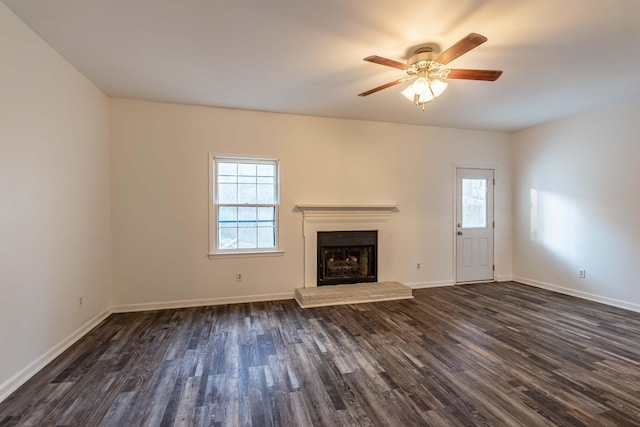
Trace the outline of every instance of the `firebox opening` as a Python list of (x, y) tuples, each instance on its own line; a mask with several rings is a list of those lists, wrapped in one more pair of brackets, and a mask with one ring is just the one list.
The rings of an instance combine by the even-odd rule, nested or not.
[(334, 232), (318, 232), (318, 267), (317, 286), (327, 285), (348, 284), (377, 281), (377, 231), (336, 231)]

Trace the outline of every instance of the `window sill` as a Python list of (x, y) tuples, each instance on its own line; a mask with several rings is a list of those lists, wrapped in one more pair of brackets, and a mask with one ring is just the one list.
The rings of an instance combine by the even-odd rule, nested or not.
[(227, 252), (223, 252), (209, 253), (208, 256), (209, 259), (222, 258), (226, 258), (259, 257), (267, 257), (280, 256), (284, 255), (284, 251), (280, 250), (273, 250), (271, 251), (249, 251)]

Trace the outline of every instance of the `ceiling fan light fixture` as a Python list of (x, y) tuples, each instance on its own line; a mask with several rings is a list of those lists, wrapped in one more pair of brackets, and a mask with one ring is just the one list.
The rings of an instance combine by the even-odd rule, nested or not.
[(434, 97), (437, 97), (441, 95), (447, 89), (448, 85), (449, 84), (441, 80), (435, 79), (431, 79), (430, 82), (430, 89), (433, 94)]
[[(437, 79), (429, 79), (421, 76), (416, 82), (406, 87), (401, 93), (405, 98), (419, 106), (423, 106), (442, 94), (448, 86), (449, 84)], [(416, 90), (416, 83), (421, 80), (424, 80), (417, 86), (420, 91)], [(420, 90), (423, 88), (424, 84), (424, 91)]]
[(425, 94), (429, 91), (429, 87), (430, 85), (428, 79), (425, 77), (419, 77), (412, 85), (413, 90), (416, 94), (421, 95)]
[(401, 91), (401, 94), (410, 101), (413, 102), (417, 94), (415, 92), (413, 88), (413, 85), (410, 85), (405, 88), (405, 89)]
[(502, 74), (502, 70), (464, 69), (449, 69), (444, 67), (457, 58), (487, 41), (486, 37), (476, 33), (470, 33), (443, 52), (433, 44), (426, 44), (417, 47), (408, 60), (404, 63), (375, 55), (368, 56), (363, 60), (405, 71), (408, 77), (395, 80), (358, 94), (363, 97), (405, 82), (409, 80), (414, 80), (412, 84), (401, 91), (402, 95), (415, 104), (424, 108), (424, 104), (442, 95), (448, 86), (447, 79), (479, 80), (484, 81), (496, 81)]
[(413, 85), (410, 85), (402, 91), (401, 90), (401, 94), (410, 101), (415, 103), (419, 105), (419, 104), (423, 104), (431, 101), (435, 98), (429, 89), (424, 93), (421, 94), (416, 92), (413, 87)]

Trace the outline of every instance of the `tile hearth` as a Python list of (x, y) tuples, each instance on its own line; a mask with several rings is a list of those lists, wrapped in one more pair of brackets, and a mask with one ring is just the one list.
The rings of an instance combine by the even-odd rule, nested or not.
[(294, 298), (302, 308), (307, 308), (345, 304), (363, 303), (404, 299), (413, 299), (412, 289), (401, 283), (395, 282), (388, 282), (362, 283), (357, 284), (324, 286), (304, 288), (299, 288), (295, 290)]

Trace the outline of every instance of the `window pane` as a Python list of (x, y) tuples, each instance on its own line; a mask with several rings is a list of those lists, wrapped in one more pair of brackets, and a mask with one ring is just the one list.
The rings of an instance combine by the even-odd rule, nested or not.
[(238, 231), (238, 248), (257, 248), (257, 243), (256, 228), (254, 225), (253, 227), (239, 228)]
[(257, 183), (260, 184), (273, 184), (275, 179), (274, 177), (270, 177), (258, 176), (257, 179)]
[(221, 204), (233, 204), (237, 203), (237, 184), (218, 184), (218, 198), (217, 202)]
[(487, 206), (487, 179), (477, 179), (462, 178), (462, 228), (483, 228), (487, 226), (486, 220)]
[(218, 178), (218, 182), (221, 183), (237, 183), (238, 181), (238, 177), (234, 175), (219, 175)]
[(237, 164), (235, 163), (219, 162), (218, 165), (217, 170), (218, 176), (225, 175), (237, 175)]
[(239, 183), (254, 184), (256, 183), (256, 177), (254, 176), (246, 176), (240, 175), (242, 176), (238, 176), (238, 181)]
[(238, 217), (239, 227), (256, 227), (257, 215), (257, 207), (238, 207)]
[(256, 191), (256, 184), (238, 184), (238, 202), (236, 203), (243, 204), (254, 204), (257, 202)]
[(254, 163), (239, 163), (238, 166), (238, 175), (249, 176), (255, 177), (257, 174), (257, 165)]
[(275, 175), (275, 168), (273, 164), (258, 164), (257, 167), (257, 175), (263, 177), (274, 177)]
[(257, 184), (257, 203), (262, 204), (273, 204), (276, 202), (275, 197), (275, 186), (267, 184)]
[(220, 227), (237, 227), (237, 207), (219, 207), (218, 212), (218, 223)]
[(237, 249), (237, 228), (218, 228), (218, 249)]
[(264, 226), (268, 225), (272, 226), (275, 225), (275, 207), (258, 207), (258, 218), (259, 226)]
[(275, 226), (267, 227), (261, 227), (263, 226), (257, 228), (258, 234), (258, 248), (271, 248), (275, 247)]

